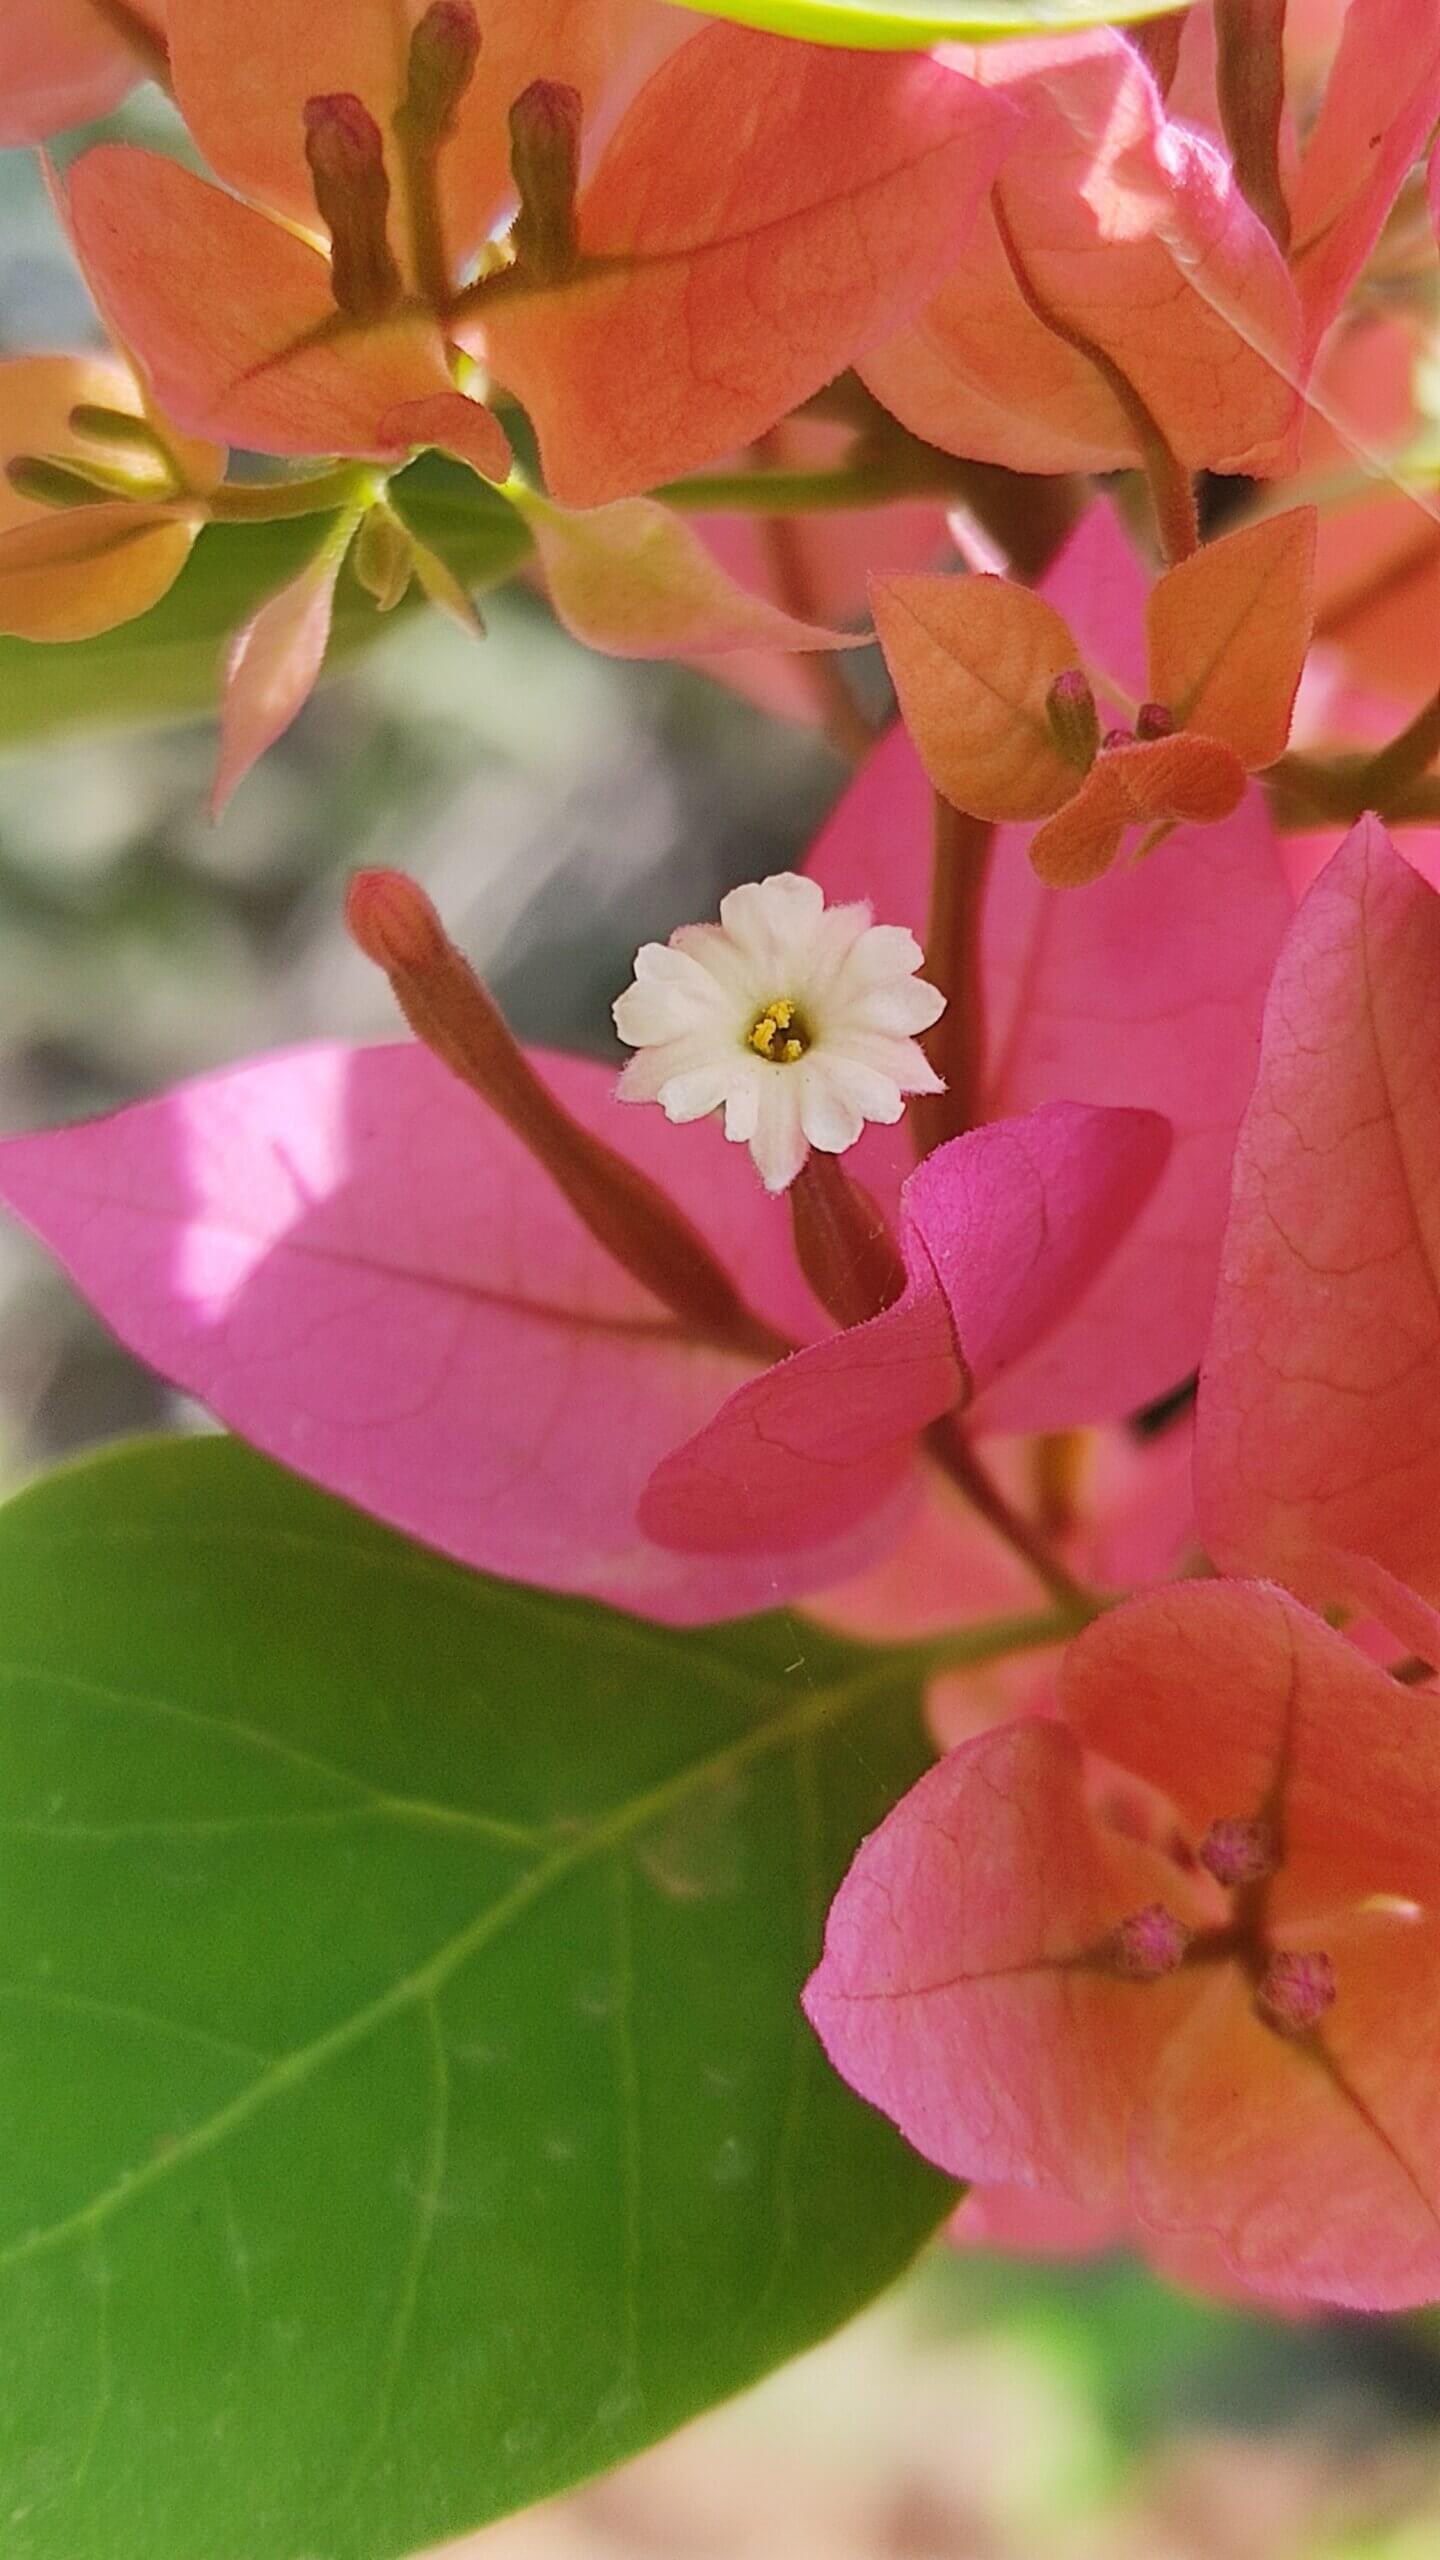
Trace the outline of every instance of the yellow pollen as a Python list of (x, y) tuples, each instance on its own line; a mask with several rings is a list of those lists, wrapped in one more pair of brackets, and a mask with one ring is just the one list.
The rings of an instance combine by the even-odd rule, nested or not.
[(768, 1063), (794, 1063), (805, 1055), (811, 1044), (810, 1035), (792, 1000), (778, 997), (760, 1013), (747, 1034), (747, 1044)]

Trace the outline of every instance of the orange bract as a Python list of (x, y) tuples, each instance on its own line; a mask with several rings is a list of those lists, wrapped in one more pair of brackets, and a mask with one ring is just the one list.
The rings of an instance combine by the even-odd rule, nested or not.
[[(1134, 712), (1135, 728), (1110, 732), (1088, 766), (1056, 711), (1055, 680), (1082, 674), (1081, 650), (1056, 610), (1024, 587), (994, 577), (919, 577), (876, 585), (875, 616), (903, 714), (933, 787), (956, 806), (987, 820), (1045, 819), (1030, 848), (1036, 871), (1053, 886), (1081, 886), (1109, 868), (1131, 824), (1218, 823), (1237, 808), (1247, 774), (1273, 763), (1283, 752), (1313, 620), (1315, 511), (1302, 507), (1223, 537), (1161, 576), (1148, 600), (1149, 699)], [(1102, 671), (1098, 688), (1124, 698)]]

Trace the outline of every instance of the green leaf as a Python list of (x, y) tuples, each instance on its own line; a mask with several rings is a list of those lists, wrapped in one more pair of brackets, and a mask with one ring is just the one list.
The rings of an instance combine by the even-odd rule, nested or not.
[(221, 1439), (134, 1447), (48, 1479), (0, 1512), (0, 2482), (5, 2560), (389, 2560), (547, 2494), (635, 2450), (832, 2330), (906, 2265), (954, 2194), (831, 2074), (796, 2005), (832, 1892), (856, 1845), (927, 1757), (912, 1672), (787, 1619), (685, 1635), (463, 1573)]
[(1072, 33), (1108, 24), (1131, 23), (1169, 14), (1191, 0), (673, 0), (675, 4), (813, 42), (861, 48), (903, 50), (944, 42), (975, 42), (1024, 36)]
[[(318, 548), (337, 519), (325, 515), (250, 524), (219, 524), (203, 531), (178, 582), (146, 615), (90, 641), (45, 645), (0, 637), (0, 745), (21, 744), (71, 730), (204, 716), (218, 707), (224, 643), (261, 601), (291, 580)], [(529, 533), (514, 508), (474, 475), (436, 455), (424, 457), (391, 483), (391, 495), (414, 532), (436, 549), (475, 593), (510, 576), (532, 548)], [(384, 633), (395, 617), (381, 617), (347, 571), (341, 582), (328, 665), (333, 668)], [(417, 597), (397, 610), (420, 610)]]

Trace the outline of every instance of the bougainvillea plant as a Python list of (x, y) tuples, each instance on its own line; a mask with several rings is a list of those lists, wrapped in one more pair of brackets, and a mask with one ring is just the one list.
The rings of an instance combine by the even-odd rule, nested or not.
[[(811, 722), (855, 769), (803, 863), (772, 862), (637, 951), (606, 1062), (522, 1045), (414, 878), (357, 868), (336, 921), (393, 991), (396, 1037), (251, 1057), (95, 1120), (0, 1141), (0, 1195), (118, 1337), (216, 1427), (111, 1452), (35, 1483), (1, 1513), (0, 2538), (15, 2560), (393, 2560), (599, 2471), (831, 2331), (942, 2232), (1012, 2250), (1124, 2243), (1171, 2279), (1271, 2309), (1407, 2313), (1440, 2295), (1440, 474), (1430, 411), (1440, 319), (1440, 22), (1432, 0), (737, 0), (713, 13), (666, 0), (11, 0), (0, 36), (0, 142), (36, 148), (98, 322), (92, 345), (0, 364), (0, 675), (12, 733), (53, 739), (95, 717), (217, 715), (216, 812), (295, 719), (334, 652), (433, 605), (483, 640), (482, 593), (526, 578), (581, 650), (688, 661), (774, 719)], [(150, 85), (170, 100), (131, 140), (74, 133)]]

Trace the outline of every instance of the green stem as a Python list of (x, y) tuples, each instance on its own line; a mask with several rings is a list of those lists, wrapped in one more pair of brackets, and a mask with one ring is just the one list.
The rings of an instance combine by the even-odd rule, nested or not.
[(387, 475), (372, 466), (347, 465), (295, 480), (253, 485), (225, 483), (209, 495), (205, 503), (212, 518), (217, 521), (260, 522), (289, 519), (374, 503), (383, 494)]
[(650, 494), (680, 512), (739, 512), (774, 515), (871, 509), (926, 495), (959, 497), (963, 495), (962, 466), (937, 455), (935, 465), (907, 459), (898, 465), (879, 462), (815, 471), (770, 469), (760, 471), (690, 475), (659, 486)]
[(892, 1659), (909, 1660), (923, 1676), (975, 1667), (1066, 1642), (1100, 1613), (1101, 1603), (1087, 1603), (1084, 1608), (1071, 1606), (991, 1620), (949, 1630), (934, 1637), (890, 1650)]

